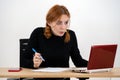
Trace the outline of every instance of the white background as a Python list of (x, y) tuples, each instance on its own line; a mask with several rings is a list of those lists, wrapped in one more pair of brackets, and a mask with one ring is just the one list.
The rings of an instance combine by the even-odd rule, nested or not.
[[(0, 0), (0, 67), (18, 67), (19, 65), (19, 39), (22, 38), (29, 38), (29, 37), (31, 33), (36, 27), (41, 26), (45, 26), (45, 19), (47, 11), (55, 4), (61, 4), (66, 6), (69, 10), (71, 14), (71, 18), (70, 29), (74, 30), (75, 31), (77, 36), (78, 44), (81, 54), (84, 58), (88, 60), (90, 50), (90, 46), (94, 44), (110, 44), (114, 43), (118, 44), (117, 54), (116, 57), (114, 66), (119, 68), (120, 64), (120, 59), (119, 61), (120, 55), (120, 46), (119, 48), (120, 42), (120, 0)], [(102, 78), (102, 80), (109, 80), (111, 78)], [(101, 80), (101, 78), (96, 78), (98, 79), (90, 79), (93, 80)], [(116, 78), (112, 78), (112, 80), (119, 80)], [(72, 62), (70, 61), (71, 66), (73, 66)], [(0, 78), (0, 80), (2, 80), (2, 78)], [(3, 80), (7, 80), (5, 79), (3, 78)]]

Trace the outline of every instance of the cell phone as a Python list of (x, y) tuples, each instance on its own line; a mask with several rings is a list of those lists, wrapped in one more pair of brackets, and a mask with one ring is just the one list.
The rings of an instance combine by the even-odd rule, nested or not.
[(9, 71), (7, 72), (18, 72), (22, 70), (22, 68), (11, 68), (7, 70)]

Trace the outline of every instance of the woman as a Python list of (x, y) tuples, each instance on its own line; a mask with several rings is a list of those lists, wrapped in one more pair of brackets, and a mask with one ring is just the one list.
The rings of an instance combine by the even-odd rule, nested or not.
[[(46, 18), (46, 27), (39, 27), (34, 30), (31, 35), (29, 41), (28, 51), (25, 56), (26, 58), (25, 67), (31, 68), (48, 67), (69, 67), (69, 58), (71, 57), (72, 60), (76, 67), (86, 67), (87, 65), (87, 61), (83, 59), (81, 55), (80, 54), (77, 43), (76, 36), (74, 32), (74, 31), (68, 29), (70, 24), (70, 14), (68, 10), (65, 6), (59, 5), (54, 5), (48, 12)], [(31, 49), (34, 48), (37, 52), (35, 55), (34, 50)], [(44, 62), (40, 56), (42, 56), (45, 60)], [(53, 78), (56, 80), (61, 80), (59, 79)], [(47, 80), (51, 80), (52, 78), (50, 79), (44, 79)], [(79, 79), (82, 80), (86, 80), (84, 79)]]

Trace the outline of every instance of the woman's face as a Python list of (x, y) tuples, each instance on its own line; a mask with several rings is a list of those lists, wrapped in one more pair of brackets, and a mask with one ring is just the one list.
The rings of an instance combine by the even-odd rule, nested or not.
[(49, 23), (49, 27), (50, 26), (52, 31), (54, 35), (59, 36), (60, 36), (60, 37), (64, 35), (67, 30), (67, 29), (69, 26), (69, 17), (66, 15), (62, 15), (60, 19), (56, 21)]

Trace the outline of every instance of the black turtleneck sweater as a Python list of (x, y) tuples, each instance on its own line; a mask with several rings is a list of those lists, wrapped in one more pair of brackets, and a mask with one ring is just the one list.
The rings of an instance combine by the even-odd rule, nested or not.
[(45, 60), (45, 62), (41, 62), (43, 63), (39, 66), (42, 67), (69, 67), (69, 58), (71, 57), (72, 60), (75, 65), (75, 66), (80, 67), (86, 67), (87, 65), (87, 61), (83, 59), (78, 48), (77, 42), (75, 34), (72, 30), (69, 30), (70, 37), (70, 41), (67, 43), (64, 42), (64, 36), (62, 37), (56, 36), (52, 34), (52, 35), (48, 40), (44, 35), (44, 29), (46, 28), (40, 27), (38, 28), (36, 28), (32, 33), (30, 37), (28, 45), (27, 52), (25, 55), (25, 67), (29, 68), (33, 68), (33, 59), (34, 51), (33, 53), (32, 48), (35, 48), (37, 52), (41, 53), (42, 56)]

